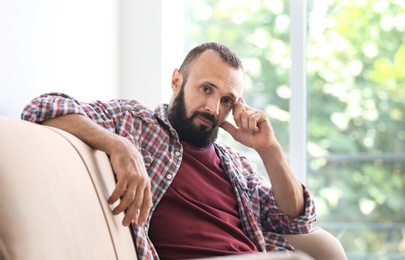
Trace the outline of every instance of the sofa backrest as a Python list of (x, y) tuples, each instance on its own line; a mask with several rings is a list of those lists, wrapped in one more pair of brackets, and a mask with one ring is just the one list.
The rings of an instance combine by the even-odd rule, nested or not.
[(107, 200), (115, 186), (114, 176), (106, 154), (92, 149), (73, 136), (63, 131), (27, 122), (0, 116), (0, 259), (22, 259), (26, 260), (35, 259), (136, 259), (136, 253), (129, 229), (121, 225), (123, 214), (115, 216), (111, 212), (114, 205), (108, 205)]

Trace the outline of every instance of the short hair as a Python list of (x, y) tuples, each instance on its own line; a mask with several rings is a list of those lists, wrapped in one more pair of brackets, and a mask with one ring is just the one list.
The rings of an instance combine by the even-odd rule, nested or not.
[(188, 76), (188, 72), (191, 65), (204, 51), (208, 50), (212, 50), (216, 52), (220, 56), (222, 60), (235, 69), (242, 69), (243, 71), (243, 66), (241, 61), (237, 55), (231, 50), (227, 46), (214, 42), (208, 42), (202, 44), (195, 47), (188, 53), (180, 67), (180, 70), (185, 80), (186, 80)]

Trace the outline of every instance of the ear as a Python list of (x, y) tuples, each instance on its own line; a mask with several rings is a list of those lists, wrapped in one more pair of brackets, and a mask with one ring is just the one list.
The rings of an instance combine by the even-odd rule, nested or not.
[(182, 73), (176, 68), (173, 73), (171, 82), (172, 86), (172, 90), (174, 95), (178, 95), (176, 94), (180, 91), (182, 83)]

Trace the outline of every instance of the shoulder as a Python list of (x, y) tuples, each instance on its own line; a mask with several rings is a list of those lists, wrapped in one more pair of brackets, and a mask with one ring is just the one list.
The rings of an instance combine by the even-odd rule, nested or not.
[(134, 117), (143, 118), (147, 119), (148, 118), (152, 118), (154, 117), (154, 113), (152, 110), (145, 106), (143, 104), (136, 100), (126, 99), (114, 99), (107, 102), (98, 101), (92, 102), (95, 104), (99, 105), (103, 105), (111, 110), (111, 109), (116, 111), (114, 112), (119, 112), (123, 114), (127, 113)]

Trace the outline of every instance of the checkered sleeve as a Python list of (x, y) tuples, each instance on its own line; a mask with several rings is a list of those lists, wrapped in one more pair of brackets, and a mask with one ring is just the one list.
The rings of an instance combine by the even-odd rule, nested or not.
[(304, 214), (295, 218), (291, 218), (279, 209), (270, 182), (258, 173), (245, 156), (238, 155), (243, 170), (244, 168), (244, 178), (246, 181), (247, 188), (249, 191), (249, 198), (251, 207), (254, 217), (260, 224), (263, 232), (272, 232), (280, 234), (288, 234), (307, 233), (311, 230), (311, 225), (316, 219), (315, 207), (314, 202), (307, 188), (303, 184), (305, 209)]
[(314, 202), (307, 189), (303, 184), (304, 195), (304, 199), (305, 207), (304, 214), (295, 218), (292, 218), (287, 215), (278, 208), (272, 189), (267, 185), (258, 184), (259, 195), (261, 203), (261, 220), (262, 226), (265, 231), (275, 232), (281, 234), (287, 234), (308, 233), (311, 228), (311, 224), (316, 221), (316, 215)]
[(279, 209), (270, 182), (257, 172), (256, 168), (252, 164), (249, 159), (229, 147), (224, 145), (224, 153), (229, 153), (228, 162), (224, 164), (226, 170), (234, 173), (237, 178), (242, 198), (246, 198), (246, 205), (247, 219), (241, 219), (246, 222), (251, 222), (255, 221), (259, 224), (261, 231), (265, 234), (287, 234), (308, 233), (311, 228), (311, 224), (316, 221), (315, 204), (307, 188), (303, 184), (305, 209), (304, 213), (296, 218), (291, 218)]
[(117, 124), (121, 124), (121, 119), (124, 113), (123, 112), (126, 108), (122, 101), (118, 100), (114, 100), (107, 102), (96, 101), (92, 103), (81, 102), (68, 95), (61, 93), (52, 92), (50, 93), (44, 94), (34, 99), (28, 104), (26, 105), (21, 114), (21, 119), (35, 123), (40, 123), (48, 119), (62, 116), (70, 114), (76, 114), (84, 116), (113, 132), (117, 132)]

